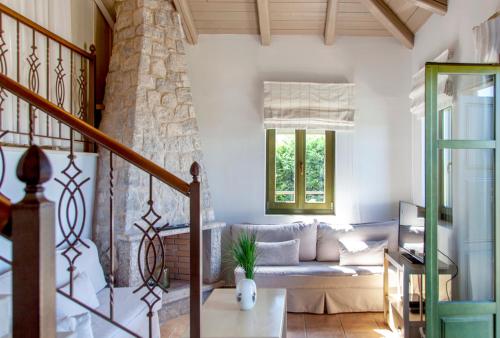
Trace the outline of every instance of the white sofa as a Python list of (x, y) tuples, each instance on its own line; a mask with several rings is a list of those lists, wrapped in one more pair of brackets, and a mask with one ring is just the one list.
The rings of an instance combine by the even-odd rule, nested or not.
[[(77, 248), (83, 254), (74, 261), (76, 266), (74, 284), (74, 297), (80, 301), (92, 307), (98, 312), (109, 317), (109, 292), (102, 268), (100, 264), (96, 247), (92, 241), (85, 239), (88, 248), (82, 245)], [(56, 297), (57, 305), (57, 338), (69, 337), (82, 338), (107, 338), (130, 337), (130, 335), (119, 328), (71, 301), (59, 293)], [(146, 290), (143, 289), (136, 293), (132, 292), (137, 288), (127, 287), (114, 288), (114, 320), (142, 337), (149, 337), (148, 307), (141, 298)], [(8, 271), (0, 275), (0, 313), (7, 315), (0, 318), (0, 338), (11, 337), (12, 309), (11, 305), (12, 299), (12, 272)], [(68, 289), (69, 275), (67, 271), (68, 265), (67, 259), (62, 255), (62, 251), (57, 251), (56, 256), (56, 281), (58, 288)], [(160, 337), (159, 321), (157, 312), (162, 305), (161, 294), (159, 294), (160, 299), (153, 308), (152, 325), (153, 337)]]
[[(339, 265), (340, 249), (340, 240), (373, 241), (382, 241), (387, 240), (387, 248), (392, 251), (397, 249), (398, 225), (396, 221), (371, 223), (356, 224), (343, 228), (334, 228), (326, 224), (310, 224), (266, 225), (236, 224), (231, 227), (231, 235), (234, 241), (242, 231), (248, 231), (256, 233), (258, 242), (280, 242), (299, 239), (299, 264), (287, 266), (257, 266), (254, 277), (257, 286), (263, 288), (287, 288), (287, 312), (325, 313), (360, 312), (383, 311), (383, 265), (368, 265), (343, 266)], [(243, 271), (237, 267), (235, 271), (235, 279), (236, 283), (244, 277)]]

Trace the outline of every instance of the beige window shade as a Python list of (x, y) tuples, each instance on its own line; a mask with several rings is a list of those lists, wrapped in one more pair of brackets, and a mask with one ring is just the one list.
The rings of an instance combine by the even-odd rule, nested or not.
[[(422, 117), (425, 115), (425, 67), (422, 67), (412, 78), (412, 90), (409, 96), (410, 100), (410, 110), (412, 114)], [(448, 76), (439, 76), (438, 81), (438, 101), (441, 106), (437, 109), (444, 109), (452, 104), (453, 96), (453, 88), (452, 84), (449, 80)], [(447, 49), (434, 59), (432, 61), (441, 63), (449, 61), (453, 56), (452, 50)]]
[(355, 115), (354, 102), (354, 84), (285, 82), (278, 82), (264, 81), (264, 127), (267, 129), (286, 128), (297, 129), (316, 129), (342, 131), (348, 131), (354, 129), (354, 119)]

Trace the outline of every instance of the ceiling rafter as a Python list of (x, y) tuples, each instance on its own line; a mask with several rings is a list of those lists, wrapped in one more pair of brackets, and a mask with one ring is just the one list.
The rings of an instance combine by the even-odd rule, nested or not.
[(181, 18), (181, 22), (185, 33), (187, 42), (193, 45), (197, 44), (198, 40), (198, 34), (189, 5), (187, 0), (173, 0), (176, 10), (179, 14)]
[(326, 21), (325, 26), (324, 37), (325, 45), (331, 45), (334, 43), (336, 35), (336, 26), (338, 7), (338, 0), (328, 0), (327, 10), (326, 15)]
[(261, 44), (266, 46), (271, 44), (271, 26), (270, 17), (269, 4), (269, 0), (257, 0), (257, 6), (258, 18), (259, 28), (261, 39)]
[(448, 8), (448, 1), (446, 0), (413, 0), (416, 6), (431, 12), (442, 16), (446, 15)]
[(408, 27), (386, 3), (382, 0), (362, 0), (362, 3), (366, 6), (369, 11), (391, 34), (408, 48), (412, 49), (414, 45), (414, 34)]

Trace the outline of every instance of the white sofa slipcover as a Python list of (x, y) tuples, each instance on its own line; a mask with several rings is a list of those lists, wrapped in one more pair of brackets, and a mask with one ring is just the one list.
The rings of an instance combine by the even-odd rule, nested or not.
[[(149, 321), (147, 315), (149, 309), (145, 302), (141, 299), (148, 290), (144, 288), (135, 293), (136, 288), (122, 287), (115, 287), (114, 292), (114, 320), (142, 337), (149, 337)], [(57, 338), (114, 338), (131, 337), (127, 333), (93, 313), (85, 312), (79, 315), (59, 320), (57, 324)], [(108, 317), (109, 313), (109, 292), (99, 260), (96, 245), (86, 238), (84, 241), (88, 247), (81, 245), (77, 249), (83, 254), (75, 260), (75, 274), (83, 272), (87, 274), (97, 294), (99, 305), (95, 310)], [(11, 306), (12, 296), (12, 272), (8, 271), (0, 275), (0, 313), (6, 314), (0, 320), (0, 338), (10, 338), (12, 330), (11, 324), (12, 318), (12, 310)], [(69, 282), (68, 264), (66, 259), (59, 250), (56, 254), (56, 283), (59, 288)], [(152, 323), (152, 337), (160, 337), (160, 330), (158, 312), (162, 305), (161, 291), (158, 295), (159, 299), (153, 308)], [(86, 302), (82, 297), (81, 302)], [(56, 297), (64, 297), (62, 294)]]
[[(316, 261), (301, 261), (298, 266), (257, 266), (254, 276), (257, 287), (272, 288), (287, 288), (287, 312), (325, 313), (360, 312), (374, 312), (383, 310), (383, 266), (342, 266), (338, 265), (339, 249), (339, 240), (344, 238), (354, 240), (370, 241), (387, 240), (389, 250), (397, 249), (397, 237), (398, 225), (396, 221), (355, 224), (341, 229), (332, 227), (326, 224), (312, 225), (317, 227), (317, 238), (313, 245), (316, 252)], [(287, 240), (287, 235), (283, 236), (278, 232), (284, 230), (285, 235), (291, 232), (287, 227), (296, 227), (296, 224), (280, 225), (274, 225), (271, 229), (266, 225), (247, 225), (237, 224), (235, 231), (231, 228), (233, 240), (237, 238), (240, 232), (245, 230), (254, 231), (258, 238), (271, 238), (276, 241)], [(236, 283), (244, 277), (243, 271), (238, 267), (235, 271), (235, 279)], [(317, 261), (321, 258), (324, 259), (329, 257), (337, 258), (331, 261)], [(301, 250), (304, 243), (300, 242)], [(309, 240), (305, 245), (311, 245)]]

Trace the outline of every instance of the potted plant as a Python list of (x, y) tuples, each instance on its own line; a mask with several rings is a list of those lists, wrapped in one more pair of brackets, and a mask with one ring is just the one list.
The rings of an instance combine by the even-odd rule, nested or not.
[(244, 270), (245, 278), (240, 280), (237, 285), (236, 292), (236, 297), (241, 310), (249, 310), (255, 305), (257, 298), (257, 289), (254, 280), (254, 274), (257, 258), (256, 237), (255, 233), (242, 232), (236, 241), (233, 242), (230, 249), (231, 258), (236, 265)]

